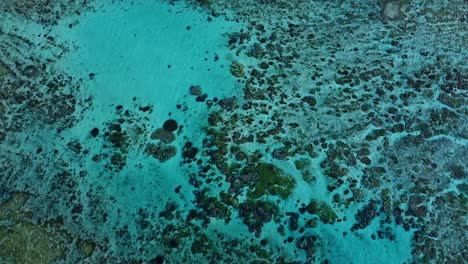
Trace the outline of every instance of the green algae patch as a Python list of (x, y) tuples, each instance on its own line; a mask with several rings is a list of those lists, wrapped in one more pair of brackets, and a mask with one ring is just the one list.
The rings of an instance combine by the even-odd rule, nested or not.
[(32, 263), (41, 264), (52, 263), (57, 260), (64, 259), (68, 250), (68, 246), (72, 240), (70, 236), (61, 228), (61, 224), (51, 221), (40, 224), (34, 224), (29, 221), (31, 217), (31, 212), (24, 212), (22, 208), (31, 195), (24, 193), (13, 193), (9, 199), (0, 206), (0, 218), (9, 224), (0, 225), (0, 257), (5, 260), (15, 263)]
[(232, 206), (234, 208), (238, 208), (239, 206), (239, 202), (237, 198), (233, 196), (226, 192), (221, 192), (220, 195), (221, 200), (225, 205)]
[[(0, 207), (0, 259), (4, 260), (8, 263), (27, 263), (44, 264), (53, 263), (61, 260), (65, 260), (74, 239), (63, 226), (62, 220), (50, 220), (36, 224), (32, 220), (32, 213), (23, 208), (31, 195), (27, 193), (18, 192), (12, 194)], [(79, 239), (77, 244), (79, 252), (87, 258), (92, 255), (96, 247), (96, 242), (89, 240), (83, 240)]]
[(22, 221), (12, 226), (0, 226), (0, 237), (2, 237), (2, 241), (0, 244), (0, 256), (6, 260), (10, 260), (14, 263), (30, 263), (43, 264), (50, 263), (65, 258), (69, 243), (71, 242), (69, 237), (62, 232), (49, 228), (44, 225), (35, 225), (26, 221)]
[(296, 184), (295, 179), (291, 176), (287, 175), (280, 169), (271, 164), (265, 163), (259, 163), (253, 170), (248, 172), (257, 174), (259, 177), (258, 181), (252, 183), (254, 188), (249, 189), (248, 194), (248, 198), (253, 199), (257, 199), (263, 196), (268, 195), (281, 196), (279, 197), (285, 198), (289, 197), (293, 191)]
[(78, 242), (78, 248), (86, 257), (90, 257), (93, 253), (96, 247), (96, 243), (94, 241), (86, 240), (81, 240), (81, 238)]
[(24, 212), (21, 209), (25, 203), (26, 203), (30, 196), (30, 195), (26, 193), (16, 192), (18, 193), (13, 193), (9, 199), (2, 204), (0, 206), (0, 221), (5, 220), (16, 221), (20, 221), (28, 217), (30, 213)]
[(309, 213), (313, 214), (317, 214), (323, 223), (327, 224), (331, 224), (335, 223), (336, 219), (338, 218), (336, 214), (332, 208), (325, 202), (321, 201), (311, 200), (311, 202), (307, 205), (306, 209)]
[(302, 158), (294, 161), (294, 166), (295, 164), (296, 169), (301, 171), (307, 169), (311, 164), (310, 160), (305, 158)]

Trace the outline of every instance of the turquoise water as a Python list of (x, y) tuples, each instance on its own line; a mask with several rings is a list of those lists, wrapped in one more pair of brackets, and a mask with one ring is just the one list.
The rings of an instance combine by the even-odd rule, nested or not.
[(102, 1), (18, 0), (0, 2), (0, 263), (434, 263), (465, 263), (468, 259), (466, 247), (468, 138), (467, 121), (467, 5), (464, 1), (387, 0), (383, 1), (224, 1), (220, 0), (174, 1)]

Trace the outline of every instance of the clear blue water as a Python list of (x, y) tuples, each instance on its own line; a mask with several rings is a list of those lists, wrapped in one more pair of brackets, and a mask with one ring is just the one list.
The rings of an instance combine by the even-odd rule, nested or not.
[(224, 1), (220, 0), (174, 1), (67, 1), (18, 0), (0, 2), (0, 263), (434, 263), (465, 263), (468, 259), (466, 247), (468, 138), (467, 121), (467, 3), (457, 0), (435, 1), (406, 0), (364, 1)]

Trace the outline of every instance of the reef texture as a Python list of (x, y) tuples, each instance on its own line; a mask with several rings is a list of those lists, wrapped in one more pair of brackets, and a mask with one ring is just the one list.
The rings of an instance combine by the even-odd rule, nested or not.
[[(315, 180), (311, 174), (327, 176), (327, 189), (333, 197), (329, 213), (318, 214), (324, 223), (332, 223), (337, 217), (333, 211), (343, 211), (351, 204), (368, 200), (352, 219), (339, 219), (345, 221), (356, 221), (350, 232), (365, 228), (379, 215), (382, 220), (376, 237), (393, 240), (394, 236), (385, 231), (393, 224), (401, 225), (407, 230), (416, 230), (413, 242), (413, 263), (463, 263), (467, 261), (466, 242), (466, 166), (468, 162), (467, 131), (467, 77), (465, 44), (467, 4), (462, 1), (441, 1), (428, 3), (420, 1), (383, 1), (374, 3), (349, 1), (210, 1), (209, 8), (214, 15), (222, 14), (225, 9), (227, 17), (249, 21), (249, 28), (228, 35), (229, 44), (239, 57), (236, 64), (244, 66), (245, 75), (234, 74), (245, 83), (243, 96), (231, 99), (230, 107), (213, 107), (209, 120), (210, 127), (204, 151), (230, 184), (229, 192), (237, 195), (244, 188), (259, 190), (252, 183), (266, 178), (259, 173), (249, 173), (248, 167), (264, 156), (294, 162), (307, 182)], [(320, 161), (320, 168), (312, 172), (307, 170), (308, 161)], [(313, 212), (328, 211), (315, 205)], [(266, 191), (264, 195), (278, 194)]]
[[(13, 263), (51, 263), (55, 261), (98, 263), (172, 263), (171, 258), (187, 263), (327, 263), (327, 250), (320, 226), (350, 222), (348, 233), (358, 233), (373, 224), (378, 225), (372, 239), (395, 240), (395, 229), (401, 227), (413, 234), (411, 263), (466, 263), (468, 259), (467, 244), (467, 167), (468, 161), (466, 37), (467, 1), (301, 1), (205, 0), (187, 2), (188, 6), (202, 10), (209, 16), (222, 16), (247, 23), (242, 31), (226, 33), (226, 43), (236, 58), (227, 68), (243, 87), (237, 97), (213, 98), (195, 84), (187, 89), (186, 99), (205, 104), (208, 112), (204, 137), (200, 146), (184, 134), (184, 120), (169, 119), (157, 124), (150, 124), (148, 116), (154, 108), (135, 97), (133, 105), (108, 107), (115, 118), (86, 131), (86, 135), (54, 146), (47, 145), (50, 137), (59, 137), (80, 119), (80, 114), (92, 107), (92, 98), (80, 97), (80, 86), (93, 79), (93, 75), (77, 77), (55, 66), (54, 61), (63, 56), (72, 45), (59, 42), (53, 35), (44, 35), (41, 42), (15, 28), (0, 24), (0, 200), (0, 260)], [(196, 205), (191, 209), (169, 199), (164, 208), (148, 207), (135, 209), (131, 224), (108, 218), (129, 205), (120, 203), (118, 190), (106, 190), (107, 182), (123, 181), (119, 172), (130, 164), (139, 164), (140, 159), (150, 158), (163, 164), (177, 155), (183, 156), (180, 168), (191, 188), (187, 203)], [(52, 26), (63, 17), (75, 16), (91, 10), (88, 1), (2, 1), (0, 15), (15, 19), (27, 19), (45, 27)], [(229, 239), (209, 228), (239, 220), (252, 235), (245, 240)], [(321, 185), (327, 199), (298, 200), (298, 187)], [(283, 237), (280, 245), (272, 243), (265, 232), (266, 226)], [(105, 169), (96, 177), (88, 177), (95, 173), (88, 163), (101, 165)], [(27, 136), (45, 127), (55, 134)], [(21, 146), (26, 140), (35, 150)], [(279, 201), (287, 201), (295, 205), (286, 207)], [(191, 111), (177, 107), (174, 111)], [(353, 218), (345, 217), (351, 210)]]

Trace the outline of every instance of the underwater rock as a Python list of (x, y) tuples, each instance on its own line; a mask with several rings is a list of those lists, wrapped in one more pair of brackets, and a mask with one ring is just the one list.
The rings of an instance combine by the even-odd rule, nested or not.
[(168, 130), (160, 128), (158, 129), (157, 129), (151, 134), (150, 138), (156, 140), (161, 140), (162, 143), (168, 144), (174, 141), (176, 138), (174, 134)]
[(155, 145), (157, 144), (149, 143), (144, 151), (148, 154), (151, 155), (157, 159), (162, 163), (167, 161), (176, 155), (177, 149), (173, 146), (168, 146), (161, 144)]
[(297, 247), (305, 251), (308, 258), (314, 257), (316, 249), (315, 248), (315, 242), (317, 239), (317, 237), (312, 235), (313, 236), (303, 236), (299, 238), (296, 244)]
[(108, 131), (110, 132), (106, 132), (106, 138), (113, 146), (114, 147), (124, 152), (125, 152), (130, 145), (128, 132), (124, 130), (123, 130), (122, 126), (118, 123), (110, 123), (108, 126)]
[(445, 93), (441, 93), (438, 98), (439, 101), (444, 104), (450, 107), (455, 108), (457, 109), (462, 107), (467, 104), (468, 100), (467, 98), (459, 97), (455, 97)]
[(284, 159), (288, 158), (289, 154), (286, 148), (278, 148), (274, 150), (272, 154), (273, 158), (280, 160), (286, 160)]
[(378, 203), (372, 199), (363, 209), (359, 210), (355, 216), (357, 223), (352, 226), (351, 230), (353, 231), (359, 229), (363, 229), (370, 225), (371, 221), (376, 217), (377, 211), (377, 205)]
[(110, 160), (112, 165), (116, 168), (121, 169), (126, 165), (126, 157), (119, 153), (116, 153), (112, 155)]
[(312, 107), (316, 106), (317, 102), (317, 99), (315, 97), (311, 96), (304, 96), (302, 99), (302, 101), (308, 104), (308, 105)]
[(194, 96), (200, 96), (202, 94), (202, 90), (200, 86), (196, 85), (196, 86), (193, 85), (189, 87), (189, 93)]
[(168, 131), (169, 132), (173, 132), (177, 130), (178, 128), (178, 124), (176, 120), (172, 119), (169, 119), (165, 121), (163, 125), (163, 129)]
[(211, 0), (195, 0), (196, 2), (202, 6), (209, 7), (211, 4)]
[(4, 104), (1, 102), (0, 103), (0, 115), (4, 114), (6, 112)]
[(295, 160), (294, 163), (295, 166), (298, 171), (300, 171), (303, 180), (309, 183), (313, 182), (316, 178), (313, 174), (313, 173), (310, 167), (311, 166), (311, 162), (310, 160), (305, 158), (300, 158), (302, 159)]
[(93, 128), (90, 132), (91, 136), (93, 137), (97, 137), (99, 134), (99, 129), (97, 128)]
[(202, 94), (196, 97), (196, 99), (197, 102), (205, 102), (205, 101), (208, 97), (208, 95), (206, 94)]
[(254, 140), (254, 136), (252, 135), (243, 135), (239, 132), (234, 132), (232, 136), (232, 141), (237, 144), (240, 145), (241, 145), (247, 142), (253, 142)]
[(245, 72), (244, 65), (240, 63), (236, 62), (235, 62), (231, 64), (230, 69), (231, 74), (235, 77), (240, 78), (244, 76), (245, 74)]
[(265, 52), (264, 51), (264, 50), (260, 44), (261, 43), (254, 43), (249, 51), (245, 54), (250, 57), (255, 57), (253, 58), (259, 59), (263, 58)]
[(182, 155), (184, 159), (190, 159), (188, 160), (194, 159), (197, 153), (198, 153), (198, 149), (195, 147), (193, 147), (191, 142), (187, 142), (184, 146), (183, 150), (183, 154)]
[(424, 202), (424, 198), (421, 196), (412, 196), (409, 200), (409, 205), (408, 212), (409, 214), (419, 218), (420, 217), (425, 217), (428, 211), (426, 206), (422, 204)]
[(234, 97), (228, 97), (230, 98), (226, 98), (219, 100), (218, 104), (219, 104), (222, 109), (227, 110), (233, 110), (236, 106), (236, 98)]
[(228, 218), (229, 217), (231, 213), (227, 206), (220, 201), (217, 197), (208, 197), (206, 191), (198, 191), (196, 192), (195, 193), (196, 199), (198, 206), (198, 208), (202, 209), (205, 214), (210, 217), (213, 217), (221, 219), (225, 219), (225, 221), (229, 221)]
[(82, 146), (80, 142), (78, 140), (74, 140), (67, 143), (68, 150), (69, 149), (75, 153), (76, 154), (80, 154), (82, 150)]
[(266, 62), (261, 62), (259, 66), (260, 68), (264, 70), (268, 69), (270, 65)]
[(250, 232), (257, 232), (261, 231), (261, 229), (264, 223), (270, 222), (273, 218), (278, 212), (278, 208), (274, 203), (265, 201), (255, 201), (249, 200), (245, 202), (240, 204), (239, 205), (239, 215), (242, 219), (244, 224), (248, 226)]
[(467, 174), (463, 165), (459, 164), (455, 165), (450, 168), (451, 174), (452, 177), (457, 180), (462, 180), (466, 178), (466, 174)]
[(154, 258), (149, 260), (149, 264), (164, 264), (165, 262), (165, 260), (163, 256), (161, 255), (159, 255)]
[(337, 179), (339, 179), (347, 175), (348, 173), (348, 169), (342, 167), (335, 163), (332, 163), (332, 164), (329, 168), (325, 170), (325, 174), (330, 177)]
[(299, 214), (294, 212), (288, 212), (287, 211), (286, 216), (289, 216), (289, 222), (288, 220), (289, 228), (289, 229), (294, 231), (298, 229), (299, 227)]
[(326, 202), (322, 201), (311, 200), (310, 202), (305, 208), (306, 211), (311, 214), (317, 214), (322, 222), (326, 224), (334, 224), (338, 217), (335, 212)]

